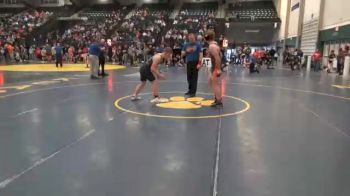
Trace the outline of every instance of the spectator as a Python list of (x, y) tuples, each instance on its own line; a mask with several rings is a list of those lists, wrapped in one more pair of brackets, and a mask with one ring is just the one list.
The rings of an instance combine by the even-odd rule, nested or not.
[(273, 48), (272, 47), (269, 51), (269, 55), (271, 59), (272, 57), (272, 67), (276, 64), (274, 63), (278, 63), (277, 62), (278, 55), (275, 54), (277, 54), (275, 49)]
[[(23, 43), (26, 36), (32, 32), (36, 28), (40, 26), (50, 19), (53, 13), (51, 12), (40, 11), (33, 10), (35, 11), (25, 11), (15, 15), (9, 15), (1, 20), (0, 21), (0, 42), (14, 43), (13, 47), (20, 47), (21, 43)], [(21, 47), (19, 52), (21, 60), (25, 58), (21, 54)], [(10, 51), (11, 59), (13, 59), (14, 51)]]
[(245, 66), (249, 68), (250, 73), (255, 73), (255, 72), (259, 73), (259, 69), (256, 66), (257, 61), (255, 56), (253, 55), (248, 55), (246, 58), (245, 62)]
[(0, 44), (0, 64), (2, 62), (5, 54), (5, 50)]
[(46, 57), (46, 49), (44, 46), (41, 50), (41, 59), (42, 61), (46, 61), (47, 60)]
[(136, 61), (138, 64), (142, 62), (143, 60), (143, 54), (142, 47), (141, 46), (137, 46), (136, 51)]
[(123, 65), (127, 65), (128, 59), (129, 59), (128, 52), (128, 46), (129, 45), (125, 44), (122, 49), (122, 63)]
[(73, 46), (70, 46), (68, 49), (68, 63), (74, 63), (74, 56), (75, 50)]
[(45, 48), (46, 50), (46, 54), (47, 62), (50, 63), (51, 63), (52, 57), (52, 48), (48, 43)]
[(331, 50), (331, 53), (328, 57), (328, 66), (327, 73), (331, 73), (331, 72), (333, 69), (333, 64), (334, 60), (336, 57), (335, 52), (334, 54), (334, 50)]
[(136, 50), (134, 44), (130, 44), (132, 45), (128, 48), (128, 53), (130, 65), (133, 66), (134, 66), (134, 64), (136, 57)]
[(345, 59), (344, 52), (342, 48), (339, 48), (337, 58), (337, 73), (340, 75), (342, 75), (344, 64)]
[(317, 72), (322, 69), (320, 68), (322, 55), (319, 49), (316, 49), (315, 53), (312, 55), (312, 57), (314, 65), (314, 71)]
[(35, 54), (34, 56), (35, 49), (33, 45), (31, 47), (30, 45), (29, 52), (29, 60), (34, 60), (35, 58)]
[(105, 72), (106, 53), (106, 44), (104, 39), (101, 39), (100, 46), (99, 44), (100, 49), (99, 58), (99, 70), (101, 67), (101, 71), (102, 72), (98, 71), (98, 75), (104, 77), (109, 75), (106, 73)]
[(38, 59), (42, 59), (42, 56), (40, 47), (37, 47), (35, 50), (35, 57)]
[(54, 52), (55, 54), (56, 64), (56, 68), (58, 68), (58, 64), (60, 64), (61, 69), (63, 66), (62, 57), (63, 59), (63, 50), (60, 44), (61, 43), (57, 43), (57, 44), (54, 51), (56, 52)]

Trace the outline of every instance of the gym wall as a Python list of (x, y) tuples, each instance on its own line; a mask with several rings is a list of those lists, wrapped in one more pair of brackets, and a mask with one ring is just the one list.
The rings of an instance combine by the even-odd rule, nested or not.
[(299, 17), (300, 19), (301, 1), (299, 0), (291, 0), (290, 6), (289, 7), (290, 11), (288, 28), (288, 32), (287, 36), (288, 38), (292, 37), (296, 37), (299, 36), (299, 31), (301, 27), (300, 21)]
[(247, 42), (255, 46), (266, 45), (264, 46), (271, 44), (273, 40), (274, 36), (277, 32), (277, 31), (274, 27), (274, 23), (249, 23), (239, 22), (235, 22), (230, 24), (230, 28), (226, 29), (225, 37), (229, 40), (233, 40), (238, 44), (240, 44), (244, 42)]
[(288, 7), (289, 5), (288, 0), (278, 0), (280, 4), (280, 9), (278, 11), (281, 21), (281, 24), (279, 32), (279, 40), (282, 40), (286, 38), (286, 27), (288, 23), (288, 19), (287, 14), (288, 16)]
[(349, 24), (350, 24), (350, 13), (349, 15), (350, 7), (350, 1), (348, 0), (324, 0), (324, 5), (323, 14), (321, 25), (321, 30), (332, 28), (334, 28), (338, 26), (343, 26)]
[(314, 19), (319, 18), (320, 14), (320, 8), (321, 0), (306, 0), (305, 3), (304, 20), (302, 21), (307, 22)]

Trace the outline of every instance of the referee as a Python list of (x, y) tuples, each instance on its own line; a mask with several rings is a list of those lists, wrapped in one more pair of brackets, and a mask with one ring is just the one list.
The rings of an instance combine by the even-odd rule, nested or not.
[(106, 44), (104, 39), (101, 39), (100, 45), (99, 62), (99, 68), (101, 67), (101, 72), (100, 69), (98, 69), (98, 76), (101, 76), (104, 77), (109, 75), (106, 73), (105, 72), (105, 65), (106, 59), (105, 55), (106, 51)]
[(198, 77), (198, 72), (199, 70), (202, 66), (202, 60), (203, 56), (202, 52), (202, 48), (201, 44), (196, 41), (196, 35), (192, 33), (188, 35), (188, 41), (190, 41), (183, 46), (182, 55), (186, 56), (187, 68), (187, 70), (188, 92), (184, 94), (190, 97), (194, 97), (196, 96)]

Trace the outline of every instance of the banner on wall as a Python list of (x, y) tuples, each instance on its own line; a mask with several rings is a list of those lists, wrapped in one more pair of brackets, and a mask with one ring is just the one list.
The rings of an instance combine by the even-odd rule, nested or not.
[(296, 3), (296, 4), (292, 6), (291, 11), (293, 11), (299, 8), (300, 6), (300, 2)]

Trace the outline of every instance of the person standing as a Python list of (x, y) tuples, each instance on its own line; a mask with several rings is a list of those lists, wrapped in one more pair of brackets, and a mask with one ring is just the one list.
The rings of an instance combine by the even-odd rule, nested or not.
[(108, 61), (110, 63), (114, 62), (113, 61), (113, 53), (114, 55), (113, 51), (113, 47), (112, 46), (108, 44), (107, 47)]
[(98, 74), (99, 63), (100, 47), (98, 43), (94, 43), (94, 41), (90, 46), (89, 53), (90, 71), (90, 78), (93, 79), (99, 79)]
[[(109, 75), (105, 73), (105, 68), (106, 56), (105, 58), (106, 49), (105, 40), (103, 39), (101, 39), (100, 45), (99, 62), (98, 75), (104, 77)], [(101, 67), (101, 71), (100, 73), (100, 69)]]
[(286, 47), (282, 54), (283, 60), (283, 65), (287, 64), (288, 60), (287, 60), (289, 56), (289, 51), (288, 47)]
[(319, 49), (316, 49), (316, 51), (313, 55), (312, 58), (314, 62), (314, 71), (317, 72), (322, 68), (320, 68), (321, 64), (321, 61), (322, 55)]
[(128, 51), (129, 61), (131, 66), (136, 66), (134, 65), (135, 59), (135, 48), (134, 44), (131, 44), (129, 48), (128, 47)]
[[(0, 45), (0, 64), (2, 61), (4, 57), (5, 49)], [(0, 43), (1, 44), (1, 43)]]
[(328, 57), (328, 66), (327, 73), (331, 73), (333, 69), (333, 64), (334, 60), (336, 57), (334, 50), (331, 50), (331, 53)]
[(211, 73), (209, 77), (209, 85), (213, 92), (215, 99), (216, 100), (212, 103), (211, 107), (221, 107), (223, 106), (222, 99), (220, 82), (221, 70), (221, 62), (222, 56), (220, 47), (217, 42), (213, 41), (215, 40), (215, 32), (212, 30), (208, 30), (206, 33), (205, 38), (208, 44), (209, 44), (208, 53), (208, 57), (210, 58), (211, 62)]
[(195, 97), (196, 95), (198, 79), (198, 72), (199, 70), (202, 66), (202, 60), (203, 56), (202, 51), (202, 47), (196, 40), (196, 36), (192, 33), (188, 35), (188, 40), (189, 42), (184, 45), (182, 52), (183, 56), (186, 56), (187, 68), (188, 93), (187, 91), (184, 95), (188, 95), (190, 97)]
[(55, 48), (55, 54), (56, 64), (56, 68), (58, 68), (58, 64), (60, 64), (61, 69), (63, 66), (62, 60), (63, 58), (63, 50), (60, 44), (61, 43), (57, 43), (56, 47)]
[(41, 53), (42, 61), (47, 61), (47, 53), (45, 45), (44, 47), (42, 47)]
[(29, 60), (35, 60), (35, 56), (34, 53), (35, 49), (34, 46), (30, 46), (29, 51)]
[(276, 58), (275, 54), (277, 54), (275, 49), (273, 48), (271, 48), (268, 53), (269, 53), (269, 57), (271, 60), (271, 68), (268, 64), (268, 69), (273, 69), (273, 68), (277, 62), (277, 59), (278, 55)]
[(341, 48), (339, 48), (337, 58), (337, 73), (340, 75), (342, 75), (343, 65), (344, 67), (344, 62), (345, 58), (343, 49)]
[(72, 47), (71, 45), (68, 49), (68, 63), (74, 63), (74, 53), (75, 53), (73, 45)]
[(35, 56), (37, 60), (39, 60), (43, 57), (41, 55), (41, 51), (40, 47), (37, 47), (35, 50)]
[(338, 65), (337, 69), (340, 76), (343, 75), (344, 68), (345, 62), (345, 58), (350, 55), (349, 50), (350, 52), (350, 48), (349, 46), (345, 46), (345, 47), (342, 51), (340, 48), (339, 52), (337, 60), (338, 58)]
[(86, 68), (89, 68), (89, 48), (86, 46), (84, 46), (83, 49), (83, 55), (84, 59), (83, 59), (86, 64)]
[(300, 65), (302, 65), (302, 59), (304, 58), (304, 54), (302, 50), (301, 49), (297, 49), (298, 63), (298, 69), (300, 69), (300, 67), (304, 67)]
[(48, 63), (51, 64), (52, 58), (52, 47), (48, 44), (45, 46), (46, 50), (46, 58)]
[(122, 65), (123, 65), (127, 66), (128, 60), (129, 59), (128, 54), (128, 46), (129, 45), (125, 44), (122, 49)]

